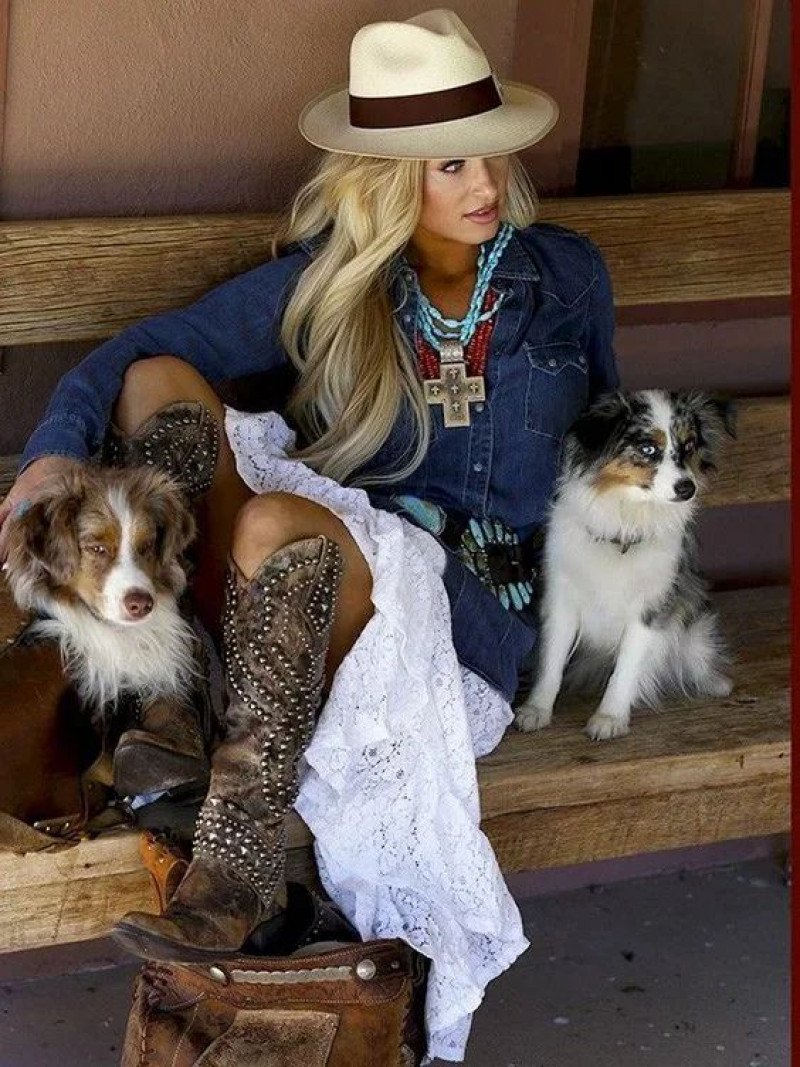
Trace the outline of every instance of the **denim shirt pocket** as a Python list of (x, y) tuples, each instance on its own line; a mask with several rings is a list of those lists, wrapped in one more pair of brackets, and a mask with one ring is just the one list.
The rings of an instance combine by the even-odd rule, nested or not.
[(538, 345), (525, 340), (524, 347), (528, 363), (525, 405), (525, 426), (528, 431), (561, 440), (572, 423), (584, 409), (588, 401), (588, 360), (585, 352), (576, 341), (555, 341)]

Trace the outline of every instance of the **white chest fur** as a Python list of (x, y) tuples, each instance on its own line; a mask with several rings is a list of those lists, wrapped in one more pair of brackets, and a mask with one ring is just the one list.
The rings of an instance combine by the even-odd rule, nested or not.
[(50, 603), (45, 606), (51, 617), (38, 622), (37, 630), (42, 636), (57, 640), (68, 672), (85, 703), (97, 712), (125, 691), (136, 691), (146, 701), (157, 696), (180, 695), (187, 690), (196, 667), (193, 655), (193, 632), (170, 598), (157, 598), (152, 612), (145, 622), (129, 626), (117, 625), (95, 617), (86, 607)]
[(604, 536), (589, 529), (584, 519), (566, 504), (554, 510), (546, 551), (548, 581), (553, 583), (552, 596), (565, 598), (579, 617), (579, 625), (582, 639), (597, 647), (613, 648), (631, 619), (641, 617), (646, 609), (659, 605), (673, 584), (681, 556), (682, 529), (670, 528), (646, 531), (641, 540), (622, 552), (621, 545), (597, 538)]

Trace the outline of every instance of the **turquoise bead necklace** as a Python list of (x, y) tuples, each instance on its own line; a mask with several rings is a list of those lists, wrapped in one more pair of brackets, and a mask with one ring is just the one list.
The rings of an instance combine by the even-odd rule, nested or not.
[(476, 281), (466, 316), (462, 319), (445, 318), (432, 304), (422, 290), (418, 292), (417, 326), (427, 342), (439, 355), (441, 372), (439, 378), (427, 379), (422, 383), (428, 405), (442, 405), (444, 428), (470, 426), (469, 404), (485, 400), (485, 384), (482, 375), (467, 376), (464, 349), (472, 338), (479, 323), (486, 321), (497, 313), (505, 294), (501, 293), (490, 309), (483, 311), (485, 299), (494, 271), (513, 233), (513, 226), (503, 222), (490, 247), (487, 242), (481, 245), (478, 261)]
[(462, 319), (445, 318), (432, 304), (420, 289), (418, 309), (418, 324), (427, 341), (437, 350), (441, 347), (442, 342), (456, 340), (463, 346), (467, 345), (472, 337), (479, 322), (485, 321), (496, 313), (501, 301), (497, 301), (489, 312), (481, 312), (493, 273), (513, 233), (513, 227), (508, 223), (502, 223), (487, 255), (487, 243), (481, 244), (476, 282), (466, 316)]

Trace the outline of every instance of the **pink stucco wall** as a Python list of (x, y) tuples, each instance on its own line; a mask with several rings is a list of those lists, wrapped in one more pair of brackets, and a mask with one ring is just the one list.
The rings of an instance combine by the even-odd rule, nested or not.
[[(360, 25), (381, 19), (406, 19), (425, 7), (416, 0), (307, 0), (303, 3), (247, 0), (25, 0), (11, 5), (5, 150), (0, 185), (0, 215), (7, 218), (279, 208), (297, 184), (302, 169), (316, 155), (296, 131), (296, 118), (303, 104), (330, 85), (346, 81), (350, 38)], [(512, 59), (516, 0), (454, 0), (451, 4), (478, 37), (499, 74), (508, 76)]]

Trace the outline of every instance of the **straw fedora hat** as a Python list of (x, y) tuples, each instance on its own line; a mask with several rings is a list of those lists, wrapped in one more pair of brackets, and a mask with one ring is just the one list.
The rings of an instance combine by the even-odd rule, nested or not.
[(542, 139), (558, 119), (558, 107), (548, 93), (510, 81), (500, 84), (478, 42), (454, 11), (436, 8), (402, 22), (379, 22), (366, 25), (355, 34), (350, 49), (349, 86), (338, 86), (318, 96), (303, 109), (298, 124), (303, 137), (320, 148), (338, 152), (389, 158), (453, 158), (488, 157), (513, 153)]

